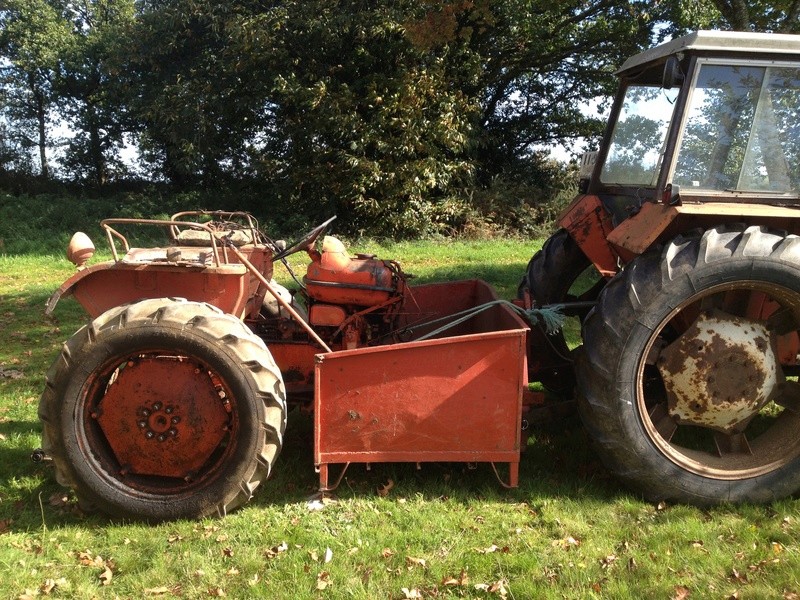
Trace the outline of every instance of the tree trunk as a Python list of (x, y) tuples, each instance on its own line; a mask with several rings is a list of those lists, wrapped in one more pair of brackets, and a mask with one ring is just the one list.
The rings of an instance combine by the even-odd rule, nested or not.
[(103, 187), (107, 182), (108, 178), (107, 167), (102, 147), (102, 140), (99, 128), (98, 120), (95, 106), (90, 103), (86, 106), (87, 114), (87, 123), (89, 131), (89, 150), (91, 163), (95, 182), (99, 187)]
[(38, 137), (37, 144), (39, 152), (40, 164), (40, 176), (44, 179), (49, 179), (49, 167), (47, 161), (47, 138), (46, 127), (47, 109), (45, 97), (31, 73), (28, 80), (30, 89), (34, 98)]
[(721, 14), (728, 22), (732, 29), (736, 31), (750, 31), (750, 25), (749, 11), (746, 0), (713, 0), (713, 2)]

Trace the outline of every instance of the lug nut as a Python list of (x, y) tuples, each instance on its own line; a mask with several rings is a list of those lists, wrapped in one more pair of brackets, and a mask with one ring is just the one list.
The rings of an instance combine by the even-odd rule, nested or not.
[(163, 405), (159, 402), (155, 402), (152, 407), (153, 411), (157, 411), (161, 410), (162, 406)]
[(153, 438), (155, 434), (151, 431), (147, 431), (145, 435), (147, 439), (153, 439)]
[(142, 409), (141, 412), (142, 416), (147, 417), (151, 414), (149, 410), (147, 409)]
[(177, 416), (173, 416), (171, 419), (171, 423), (173, 424), (177, 424), (180, 422), (180, 418)]
[(159, 442), (161, 442), (165, 441), (167, 436), (163, 433), (159, 435), (157, 439), (158, 439)]
[(139, 428), (144, 429), (147, 425), (146, 421), (139, 421), (138, 424)]

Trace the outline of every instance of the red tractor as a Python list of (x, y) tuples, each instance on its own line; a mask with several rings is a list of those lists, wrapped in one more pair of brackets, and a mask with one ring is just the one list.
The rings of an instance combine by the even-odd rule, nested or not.
[[(44, 453), (53, 458), (59, 482), (72, 487), (83, 504), (120, 516), (157, 520), (225, 513), (247, 501), (270, 473), (281, 446), (289, 402), (314, 410), (314, 458), (323, 491), (335, 488), (350, 463), (454, 461), (491, 464), (503, 484), (516, 486), (525, 413), (543, 397), (527, 389), (529, 380), (568, 394), (577, 382), (578, 407), (587, 429), (609, 470), (648, 497), (700, 504), (772, 500), (800, 490), (800, 366), (800, 36), (698, 32), (629, 58), (620, 71), (621, 85), (601, 149), (585, 166), (581, 193), (560, 218), (560, 229), (531, 260), (515, 304), (499, 300), (488, 284), (472, 280), (410, 287), (399, 263), (363, 255), (352, 257), (335, 237), (321, 239), (329, 220), (288, 246), (267, 237), (248, 213), (183, 212), (166, 221), (111, 219), (103, 222), (115, 260), (84, 268), (91, 246), (78, 234), (68, 252), (80, 269), (50, 298), (48, 312), (63, 295), (73, 294), (94, 320), (71, 337), (49, 372), (40, 407)], [(581, 320), (583, 346), (570, 352), (562, 335), (543, 331), (554, 305)], [(273, 280), (273, 266), (304, 250), (311, 260), (292, 293)], [(121, 229), (132, 225), (166, 227), (170, 243), (160, 248), (131, 248)]]

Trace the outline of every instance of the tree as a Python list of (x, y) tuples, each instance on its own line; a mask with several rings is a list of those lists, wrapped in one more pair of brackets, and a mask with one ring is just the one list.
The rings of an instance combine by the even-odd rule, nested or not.
[(598, 133), (602, 126), (599, 120), (587, 115), (587, 105), (598, 97), (610, 95), (616, 83), (613, 72), (627, 56), (647, 46), (654, 26), (648, 2), (626, 2), (606, 0), (547, 2), (540, 0), (462, 0), (446, 3), (440, 10), (431, 7), (415, 27), (414, 36), (418, 42), (443, 52), (453, 79), (480, 103), (480, 114), (476, 127), (479, 168), (484, 182), (502, 173), (529, 168), (534, 148)]
[(478, 104), (455, 85), (441, 55), (414, 45), (403, 25), (415, 16), (416, 2), (401, 2), (379, 5), (357, 1), (328, 2), (319, 1), (278, 3), (251, 20), (243, 23), (233, 52), (245, 58), (243, 69), (254, 82), (262, 81), (260, 95), (272, 110), (272, 120), (262, 123), (264, 140), (256, 160), (259, 173), (281, 182), (280, 202), (300, 207), (317, 218), (334, 212), (346, 217), (351, 231), (408, 236), (445, 227), (464, 209), (454, 192), (466, 188), (474, 170), (467, 154)]
[(251, 80), (246, 79), (257, 75), (243, 72), (241, 63), (248, 58), (235, 55), (230, 51), (232, 30), (239, 18), (247, 20), (255, 9), (244, 2), (215, 1), (200, 3), (189, 0), (165, 0), (141, 4), (136, 26), (127, 38), (125, 69), (130, 101), (129, 106), (144, 156), (168, 180), (180, 188), (200, 184), (208, 188), (226, 185), (233, 176), (248, 176), (249, 149), (270, 111), (269, 104), (260, 97), (253, 97)]
[(58, 5), (44, 0), (8, 0), (4, 9), (0, 14), (0, 82), (3, 92), (3, 112), (12, 132), (11, 139), (22, 148), (37, 148), (40, 174), (44, 179), (49, 177), (47, 150), (50, 141), (48, 135), (53, 118), (51, 113), (55, 96), (53, 82), (59, 59), (68, 44), (69, 36), (64, 22), (60, 17)]
[(800, 0), (772, 0), (768, 2), (760, 0), (667, 0), (660, 3), (657, 9), (662, 20), (670, 25), (664, 29), (664, 35), (679, 34), (698, 29), (718, 29), (783, 33), (800, 33)]
[(127, 50), (123, 42), (128, 27), (132, 24), (134, 16), (134, 0), (93, 0), (81, 2), (65, 2), (62, 16), (70, 27), (70, 42), (60, 56), (57, 83), (60, 109), (75, 133), (69, 141), (63, 165), (77, 177), (98, 186), (104, 186), (117, 170), (121, 168), (118, 156), (126, 128), (126, 105), (130, 100), (123, 85), (119, 81), (122, 71), (121, 65)]

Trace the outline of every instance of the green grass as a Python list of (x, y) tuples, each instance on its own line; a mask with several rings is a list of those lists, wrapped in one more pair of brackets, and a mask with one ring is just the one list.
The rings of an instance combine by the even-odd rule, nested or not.
[[(64, 259), (46, 256), (0, 257), (0, 556), (0, 598), (31, 596), (69, 598), (225, 597), (230, 598), (554, 598), (795, 598), (800, 592), (800, 501), (787, 500), (764, 506), (722, 507), (706, 510), (682, 506), (653, 506), (628, 493), (599, 466), (579, 423), (572, 418), (537, 429), (522, 460), (519, 489), (503, 490), (487, 467), (471, 470), (460, 464), (427, 465), (421, 470), (402, 464), (352, 467), (333, 500), (321, 510), (310, 510), (308, 501), (317, 483), (312, 460), (313, 440), (309, 417), (293, 413), (274, 478), (267, 482), (249, 505), (223, 519), (148, 525), (113, 522), (101, 516), (79, 514), (72, 498), (55, 483), (51, 468), (29, 462), (30, 452), (39, 445), (38, 401), (46, 370), (64, 340), (86, 320), (73, 300), (62, 301), (51, 320), (43, 316), (44, 301), (73, 270)], [(496, 286), (504, 297), (512, 297), (530, 254), (539, 244), (518, 241), (380, 244), (363, 241), (352, 249), (399, 259), (418, 282), (482, 276)], [(384, 498), (376, 492), (391, 479), (395, 485)]]

